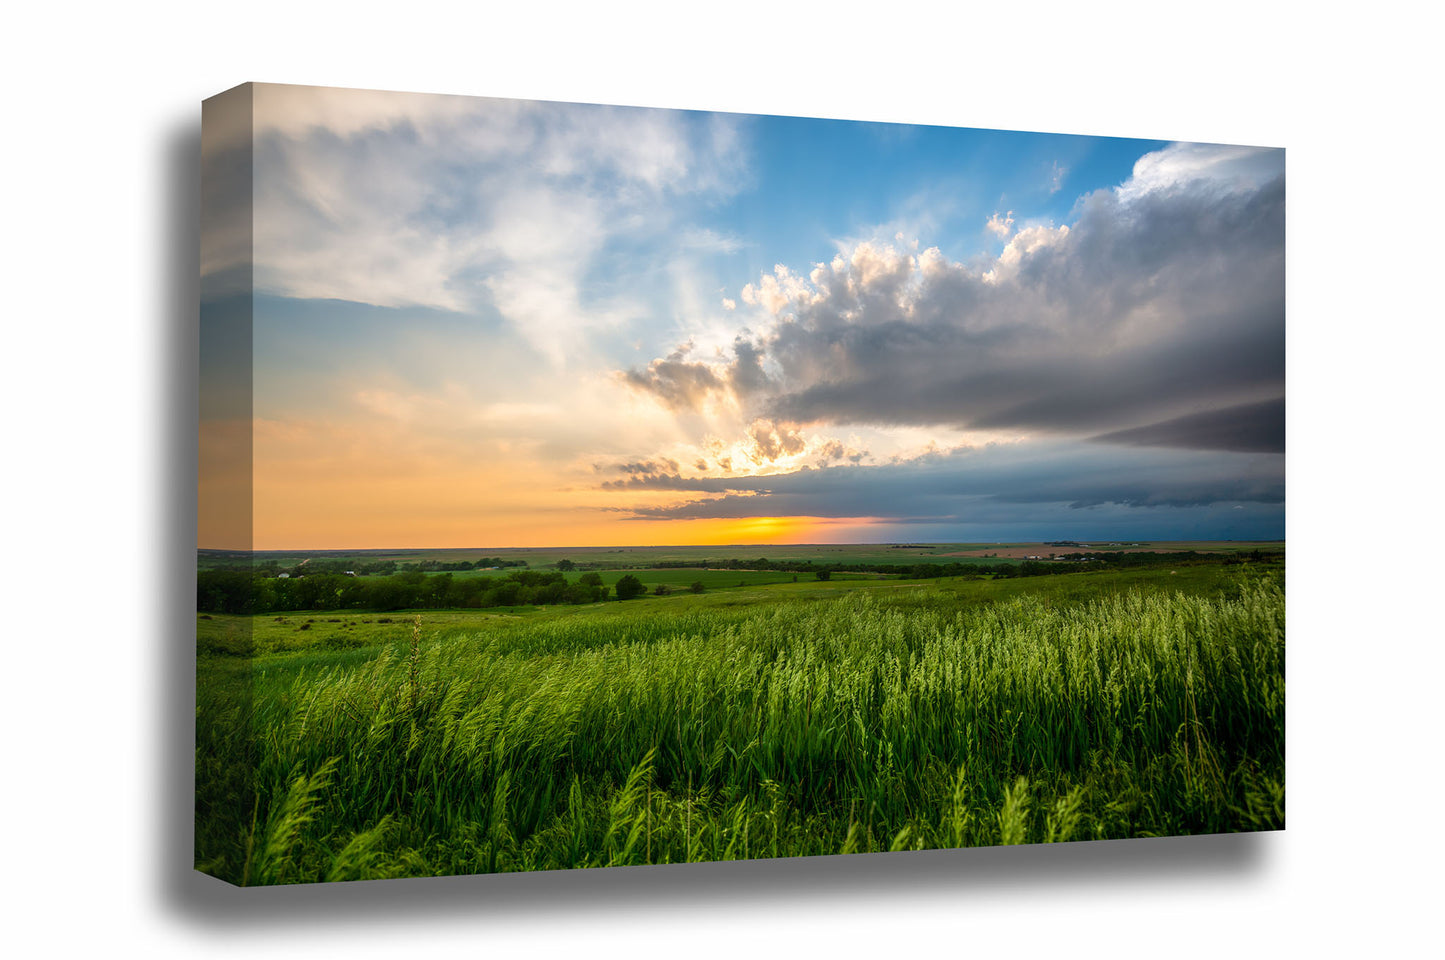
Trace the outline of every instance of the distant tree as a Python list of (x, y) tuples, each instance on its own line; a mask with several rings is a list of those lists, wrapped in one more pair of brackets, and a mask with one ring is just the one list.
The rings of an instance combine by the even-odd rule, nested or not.
[(626, 600), (640, 595), (645, 592), (645, 586), (636, 576), (628, 574), (619, 579), (614, 588), (619, 600)]
[(569, 586), (565, 581), (542, 584), (534, 588), (530, 602), (534, 604), (543, 605), (557, 604), (563, 602), (570, 602), (568, 595)]
[(819, 581), (826, 581), (830, 579), (831, 575), (831, 571), (825, 569), (821, 569), (816, 572), (816, 576)]
[(446, 607), (447, 596), (453, 581), (453, 573), (447, 572), (433, 577), (429, 577), (421, 589), (419, 599), (424, 605), (434, 607)]
[(483, 606), (512, 606), (517, 605), (520, 593), (522, 589), (522, 584), (515, 580), (507, 579), (499, 582), (486, 593)]
[(705, 587), (702, 581), (695, 581), (690, 587), (691, 592), (695, 594), (700, 594), (705, 591)]
[(566, 586), (566, 602), (572, 604), (582, 604), (595, 602), (601, 599), (601, 593), (605, 588), (586, 585), (579, 582)]
[(671, 588), (665, 584), (657, 584), (654, 589), (654, 594), (658, 596), (665, 596), (671, 593)]
[(579, 579), (577, 583), (587, 586), (599, 587), (603, 585), (603, 581), (601, 575), (595, 572), (584, 573)]
[(560, 571), (570, 572), (576, 569), (575, 563), (569, 559), (561, 559), (556, 564), (556, 568)]
[[(400, 576), (390, 576), (369, 584), (363, 601), (367, 607), (380, 611), (392, 611), (414, 606), (416, 601), (416, 588), (400, 580)], [(301, 608), (298, 604), (290, 609)]]

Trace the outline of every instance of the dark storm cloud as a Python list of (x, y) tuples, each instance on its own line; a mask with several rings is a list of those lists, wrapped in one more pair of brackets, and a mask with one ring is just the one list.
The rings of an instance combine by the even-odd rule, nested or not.
[(1285, 439), (1285, 401), (1283, 397), (1274, 400), (1189, 415), (1141, 427), (1118, 431), (1093, 438), (1104, 443), (1249, 452), (1283, 452)]
[(650, 460), (629, 462), (618, 465), (616, 469), (620, 472), (636, 475), (643, 475), (658, 474), (670, 472), (675, 474), (679, 471), (680, 465), (675, 459), (665, 457), (654, 460)]
[[(988, 272), (943, 258), (935, 249), (918, 254), (862, 243), (803, 278), (782, 269), (743, 291), (743, 300), (767, 309), (776, 320), (769, 330), (737, 341), (730, 364), (687, 363), (673, 356), (628, 379), (676, 407), (679, 397), (727, 387), (754, 416), (800, 424), (944, 425), (961, 428), (1023, 430), (1132, 444), (1165, 442), (1223, 450), (1256, 449), (1268, 439), (1258, 404), (1284, 394), (1284, 180), (1282, 151), (1242, 151), (1184, 146), (1160, 152), (1130, 183), (1083, 197), (1069, 228), (1021, 228)], [(1188, 420), (1202, 409), (1212, 411), (1202, 422)], [(1170, 421), (1177, 429), (1148, 431)]]
[(743, 335), (734, 339), (732, 361), (721, 371), (713, 364), (687, 359), (693, 344), (684, 344), (665, 358), (652, 361), (645, 370), (630, 369), (617, 374), (621, 380), (636, 389), (654, 395), (672, 410), (696, 409), (714, 395), (731, 395), (743, 398), (763, 394), (771, 383), (762, 368), (763, 352)]
[(625, 479), (604, 481), (600, 488), (617, 490), (642, 487), (660, 488), (670, 482), (683, 483), (679, 473), (681, 466), (677, 460), (665, 457), (652, 459), (632, 461), (615, 465), (612, 469), (629, 476)]
[(873, 517), (899, 522), (965, 521), (983, 511), (997, 515), (1002, 505), (1058, 505), (1076, 509), (1104, 505), (1127, 507), (1197, 507), (1228, 503), (1283, 504), (1283, 457), (1278, 455), (1116, 448), (1080, 443), (969, 448), (890, 465), (798, 470), (790, 474), (725, 478), (637, 477), (607, 485), (611, 489), (690, 491), (713, 496), (667, 506), (639, 505), (623, 510), (637, 518), (656, 519), (737, 518), (761, 516)]
[(729, 381), (733, 392), (742, 398), (761, 392), (769, 386), (769, 381), (761, 366), (763, 352), (741, 335), (733, 343), (735, 359), (729, 370)]
[(727, 389), (727, 382), (721, 378), (706, 364), (685, 360), (686, 350), (680, 349), (666, 358), (652, 361), (645, 371), (629, 370), (619, 374), (622, 380), (635, 388), (651, 393), (671, 409), (691, 409), (700, 406), (711, 394), (724, 393)]
[(869, 455), (869, 451), (856, 449), (848, 446), (836, 439), (831, 439), (816, 450), (818, 457), (816, 466), (824, 467), (834, 462), (847, 461), (854, 464), (858, 464)]
[(692, 490), (691, 481), (676, 474), (644, 474), (633, 476), (629, 478), (603, 482), (600, 486), (605, 490), (650, 489)]

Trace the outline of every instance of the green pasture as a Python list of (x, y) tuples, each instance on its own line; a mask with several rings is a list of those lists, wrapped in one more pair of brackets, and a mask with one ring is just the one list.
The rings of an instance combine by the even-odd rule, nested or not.
[[(1215, 565), (1188, 565), (1175, 568), (1135, 568), (1118, 571), (1074, 572), (1052, 576), (996, 580), (891, 580), (868, 575), (836, 574), (827, 582), (806, 574), (792, 574), (743, 571), (633, 570), (650, 592), (632, 600), (583, 605), (503, 607), (477, 610), (365, 611), (299, 611), (249, 617), (203, 614), (197, 620), (198, 649), (205, 653), (263, 656), (304, 651), (323, 660), (333, 654), (346, 654), (345, 661), (355, 660), (350, 651), (371, 650), (406, 639), (418, 614), (429, 637), (479, 629), (505, 629), (520, 621), (582, 617), (626, 620), (678, 609), (731, 609), (775, 602), (829, 599), (858, 589), (886, 597), (929, 589), (963, 607), (1032, 595), (1053, 603), (1074, 603), (1133, 590), (1201, 595), (1215, 592), (1238, 580), (1237, 571)], [(703, 594), (691, 594), (687, 587), (703, 573), (714, 574)], [(664, 597), (650, 591), (660, 582), (676, 589)], [(628, 571), (601, 573), (610, 586)], [(1283, 576), (1277, 567), (1264, 567), (1273, 576)]]
[[(425, 612), (418, 630), (407, 613), (201, 619), (197, 719), (197, 866), (236, 883), (257, 884), (769, 857), (1274, 829), (1284, 826), (1283, 572), (1278, 567), (1244, 565), (1146, 569), (994, 581), (801, 581), (574, 607)], [(255, 659), (223, 655), (224, 644), (249, 638)]]

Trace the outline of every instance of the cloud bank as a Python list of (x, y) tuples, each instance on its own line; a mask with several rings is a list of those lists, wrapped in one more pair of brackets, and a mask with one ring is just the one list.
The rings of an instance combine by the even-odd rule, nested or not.
[(803, 275), (781, 265), (740, 291), (739, 323), (730, 357), (701, 361), (680, 350), (622, 375), (630, 385), (678, 411), (723, 398), (751, 415), (782, 424), (932, 425), (1061, 437), (1093, 437), (1102, 443), (1220, 450), (1283, 451), (1285, 170), (1282, 150), (1181, 144), (1141, 157), (1125, 184), (1081, 197), (1072, 225), (1021, 224), (996, 259), (981, 265), (952, 261), (939, 252), (861, 241)]
[(899, 523), (922, 517), (934, 522), (960, 522), (981, 514), (997, 514), (1001, 505), (1064, 504), (1073, 509), (1105, 505), (1189, 508), (1221, 503), (1283, 504), (1284, 484), (1275, 455), (1139, 449), (1120, 451), (1080, 442), (994, 445), (940, 452), (901, 462), (871, 466), (839, 466), (767, 476), (681, 477), (674, 473), (639, 473), (605, 485), (608, 489), (700, 494), (687, 502), (628, 508), (634, 516), (645, 518), (727, 518), (798, 515), (835, 518), (872, 517)]

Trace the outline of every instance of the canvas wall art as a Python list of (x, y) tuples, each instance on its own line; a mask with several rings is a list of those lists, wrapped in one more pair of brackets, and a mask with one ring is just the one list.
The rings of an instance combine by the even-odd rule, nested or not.
[(1284, 828), (1285, 159), (1277, 148), (247, 83), (207, 101), (203, 111), (195, 868), (237, 886), (671, 864), (1275, 830)]

